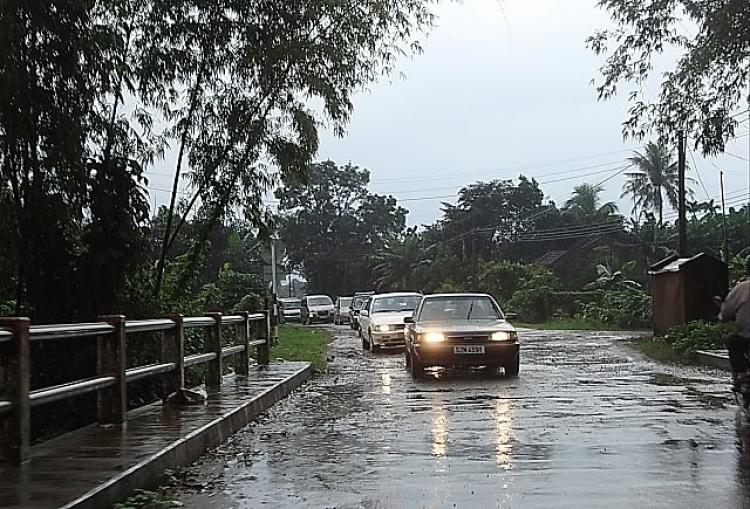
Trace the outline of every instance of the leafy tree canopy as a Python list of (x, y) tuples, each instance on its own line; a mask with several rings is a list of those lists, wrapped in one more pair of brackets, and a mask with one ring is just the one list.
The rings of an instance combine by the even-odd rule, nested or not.
[(356, 291), (374, 286), (373, 266), (376, 251), (384, 247), (389, 239), (398, 238), (404, 233), (407, 211), (396, 203), (396, 199), (369, 193), (369, 171), (350, 164), (340, 167), (331, 161), (310, 165), (305, 184), (291, 182), (277, 190), (276, 195), (280, 201), (281, 221), (281, 237), (287, 247), (291, 263), (299, 268), (307, 279), (309, 292), (324, 292), (333, 295), (349, 295)]
[[(695, 140), (695, 144), (705, 155), (724, 152), (725, 144), (734, 137), (740, 117), (736, 111), (749, 103), (748, 88), (750, 84), (750, 4), (745, 0), (599, 0), (598, 5), (607, 10), (618, 28), (596, 32), (587, 41), (595, 53), (608, 56), (601, 70), (602, 78), (597, 85), (600, 99), (608, 99), (618, 93), (620, 87), (629, 86), (629, 97), (632, 105), (623, 127), (623, 135), (642, 138), (654, 129), (665, 142), (675, 142), (676, 131), (682, 130)], [(644, 96), (644, 84), (652, 75), (656, 58), (671, 47), (682, 53), (673, 70), (664, 73), (658, 98), (652, 101)]]

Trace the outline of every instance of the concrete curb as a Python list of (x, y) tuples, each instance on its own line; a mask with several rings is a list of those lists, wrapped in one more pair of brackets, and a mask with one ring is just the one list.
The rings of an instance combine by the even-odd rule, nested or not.
[(144, 460), (75, 500), (65, 505), (62, 509), (99, 509), (111, 506), (128, 498), (138, 489), (153, 489), (159, 486), (163, 480), (166, 469), (189, 465), (202, 456), (208, 449), (218, 446), (253, 420), (304, 383), (313, 373), (312, 366), (308, 364), (279, 384), (267, 389), (242, 405), (228, 412)]
[(696, 351), (695, 355), (696, 361), (707, 366), (727, 371), (731, 371), (731, 367), (728, 355), (724, 353), (704, 351)]

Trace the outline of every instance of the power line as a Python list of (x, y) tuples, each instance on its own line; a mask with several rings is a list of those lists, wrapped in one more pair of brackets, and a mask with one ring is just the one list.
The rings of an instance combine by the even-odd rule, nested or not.
[[(631, 152), (641, 147), (634, 148), (602, 153), (590, 156), (544, 163), (530, 164), (498, 169), (493, 171), (486, 171), (470, 173), (463, 172), (427, 177), (411, 177), (374, 180), (370, 183), (375, 184), (389, 182), (412, 182), (421, 181), (448, 180), (454, 178), (461, 178), (482, 175), (505, 173), (519, 171), (526, 171), (537, 168), (543, 168), (563, 165), (565, 164), (595, 159), (605, 156), (627, 152)], [(610, 165), (615, 163), (606, 163)]]

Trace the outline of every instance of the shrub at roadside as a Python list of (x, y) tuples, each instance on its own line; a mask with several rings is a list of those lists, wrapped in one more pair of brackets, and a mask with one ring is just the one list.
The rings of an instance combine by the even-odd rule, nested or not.
[(687, 324), (678, 326), (671, 329), (663, 339), (672, 349), (678, 356), (686, 360), (690, 360), (697, 350), (708, 350), (724, 348), (725, 341), (728, 336), (733, 333), (733, 324), (704, 321), (695, 321)]
[(569, 318), (578, 317), (583, 307), (588, 304), (600, 303), (604, 295), (604, 291), (592, 291), (588, 292), (578, 291), (556, 291), (548, 287), (538, 287), (518, 290), (506, 304), (507, 310), (517, 313), (521, 321), (529, 323), (540, 323), (549, 321), (554, 318)]
[(642, 290), (634, 289), (620, 289), (620, 290), (604, 292), (600, 302), (592, 302), (582, 306), (579, 317), (589, 321), (628, 329), (633, 328), (650, 327), (653, 313), (652, 297)]

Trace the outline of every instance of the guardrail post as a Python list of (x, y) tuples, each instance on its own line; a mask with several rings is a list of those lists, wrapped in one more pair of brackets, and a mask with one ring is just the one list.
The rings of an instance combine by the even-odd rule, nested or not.
[(269, 311), (264, 311), (265, 319), (260, 323), (259, 332), (265, 340), (265, 342), (257, 347), (257, 360), (259, 365), (268, 365), (270, 362), (270, 351), (272, 328), (271, 315)]
[(28, 460), (30, 441), (30, 410), (29, 393), (30, 387), (29, 318), (0, 318), (0, 327), (9, 329), (13, 336), (12, 340), (0, 344), (0, 395), (4, 394), (13, 406), (8, 415), (0, 418), (0, 456), (10, 462), (20, 463)]
[(205, 350), (206, 353), (216, 353), (216, 358), (207, 363), (206, 374), (206, 387), (217, 387), (221, 386), (222, 368), (222, 314), (218, 312), (212, 312), (205, 315), (215, 320), (213, 325), (206, 327)]
[(175, 324), (174, 328), (164, 333), (162, 341), (162, 358), (164, 363), (174, 363), (176, 368), (172, 371), (164, 374), (163, 381), (163, 399), (165, 400), (172, 394), (178, 392), (185, 387), (184, 366), (184, 324), (183, 326), (184, 315), (180, 314), (173, 314), (169, 317)]
[(99, 337), (97, 343), (97, 376), (115, 376), (115, 385), (101, 390), (97, 391), (97, 414), (99, 424), (121, 424), (125, 422), (127, 410), (127, 384), (125, 375), (126, 367), (126, 342), (125, 315), (110, 315), (100, 317), (99, 320), (106, 322), (114, 327), (114, 332)]
[(234, 370), (237, 375), (248, 376), (249, 372), (249, 339), (250, 333), (249, 329), (250, 323), (248, 318), (250, 313), (246, 312), (240, 312), (239, 315), (243, 316), (243, 322), (235, 326), (235, 329), (237, 333), (238, 343), (244, 345), (244, 350), (238, 354), (234, 356)]

